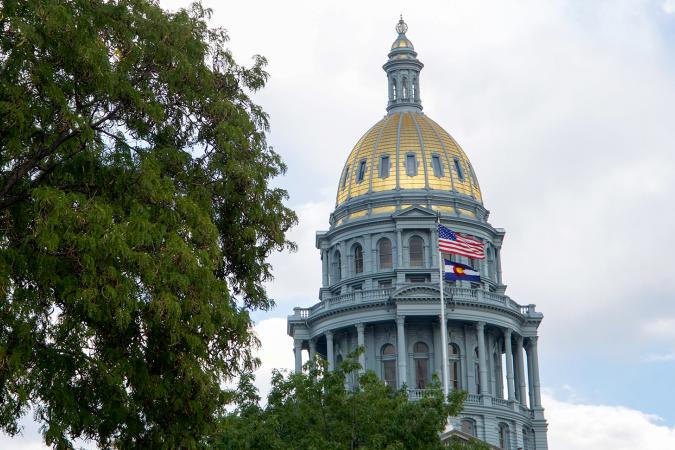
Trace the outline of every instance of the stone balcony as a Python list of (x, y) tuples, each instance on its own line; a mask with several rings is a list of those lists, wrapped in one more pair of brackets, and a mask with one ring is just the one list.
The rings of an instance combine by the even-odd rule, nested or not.
[[(488, 395), (468, 394), (464, 403), (465, 407), (469, 407), (476, 406), (480, 407), (485, 406), (492, 407), (511, 412), (523, 415), (529, 418), (534, 418), (534, 411), (522, 405), (516, 401), (512, 401)], [(417, 401), (425, 396), (427, 390), (423, 389), (408, 389), (408, 397), (410, 401)]]
[[(294, 314), (289, 317), (289, 322), (302, 321), (311, 321), (327, 314), (336, 313), (343, 309), (366, 306), (384, 305), (394, 303), (401, 300), (439, 301), (438, 288), (437, 283), (415, 283), (402, 285), (395, 288), (384, 288), (365, 290), (360, 290), (330, 297), (308, 308), (294, 308)], [(515, 314), (525, 319), (540, 319), (544, 316), (535, 310), (535, 305), (520, 305), (506, 295), (487, 291), (479, 288), (458, 287), (447, 285), (444, 289), (444, 298), (448, 306), (462, 305), (491, 306)], [(427, 289), (428, 294), (414, 295), (409, 293), (413, 291)]]

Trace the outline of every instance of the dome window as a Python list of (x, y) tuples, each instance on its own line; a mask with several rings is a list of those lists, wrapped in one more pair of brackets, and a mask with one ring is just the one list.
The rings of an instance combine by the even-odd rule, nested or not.
[(403, 100), (404, 100), (408, 99), (408, 93), (407, 82), (408, 84), (407, 78), (404, 77), (402, 80), (402, 96)]
[(406, 156), (406, 162), (405, 160), (406, 170), (406, 174), (409, 176), (416, 176), (417, 174), (417, 164), (416, 155), (413, 153), (408, 153)]
[(444, 175), (443, 170), (442, 164), (441, 163), (441, 159), (439, 155), (432, 155), (432, 162), (431, 160), (434, 176), (435, 176), (439, 178), (443, 176)]
[(396, 79), (393, 79), (392, 86), (392, 98), (394, 101), (397, 100), (397, 94)]
[(361, 183), (364, 179), (366, 171), (366, 161), (365, 159), (360, 161), (357, 173), (357, 183)]
[(454, 160), (453, 160), (458, 179), (463, 182), (465, 179), (465, 177), (458, 158), (454, 158)]
[(361, 245), (357, 244), (356, 244), (354, 248), (354, 269), (356, 274), (358, 274), (362, 273), (364, 268), (363, 251)]
[(342, 182), (342, 189), (344, 190), (346, 186), (348, 178), (349, 178), (349, 167), (348, 165), (345, 169), (345, 170)]
[(386, 238), (383, 238), (378, 241), (377, 246), (379, 262), (379, 269), (392, 269), (392, 245), (390, 240)]
[(390, 171), (390, 159), (389, 155), (384, 155), (380, 157), (379, 172), (379, 177), (381, 178), (385, 178), (389, 177)]
[(412, 236), (409, 241), (409, 251), (410, 267), (424, 267), (424, 242), (422, 238), (418, 236)]

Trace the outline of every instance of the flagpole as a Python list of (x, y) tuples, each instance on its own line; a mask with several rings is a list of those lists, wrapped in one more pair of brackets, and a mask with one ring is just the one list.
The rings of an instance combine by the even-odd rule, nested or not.
[[(447, 330), (447, 325), (445, 317), (444, 285), (444, 261), (440, 249), (439, 242), (437, 239), (438, 252), (439, 274), (440, 301), (441, 309), (440, 317), (441, 317), (442, 356), (443, 359), (442, 366), (443, 388), (444, 396), (447, 400), (448, 392), (448, 379)], [(440, 212), (438, 218), (438, 223), (440, 226)]]

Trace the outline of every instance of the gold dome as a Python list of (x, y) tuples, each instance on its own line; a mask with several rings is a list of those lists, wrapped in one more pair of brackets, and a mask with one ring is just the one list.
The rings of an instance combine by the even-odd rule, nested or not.
[(470, 197), (482, 204), (481, 191), (474, 171), (468, 158), (457, 142), (440, 126), (421, 112), (413, 111), (392, 111), (365, 133), (353, 148), (342, 171), (339, 183), (336, 203), (337, 207), (349, 200), (371, 193), (401, 189), (426, 189), (450, 192)]

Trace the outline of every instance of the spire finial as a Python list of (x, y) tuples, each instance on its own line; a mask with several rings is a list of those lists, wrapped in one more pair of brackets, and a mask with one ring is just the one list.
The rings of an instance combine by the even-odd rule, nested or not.
[(401, 13), (400, 18), (400, 19), (396, 26), (396, 31), (400, 34), (405, 34), (408, 29), (408, 27), (406, 23), (404, 21)]

